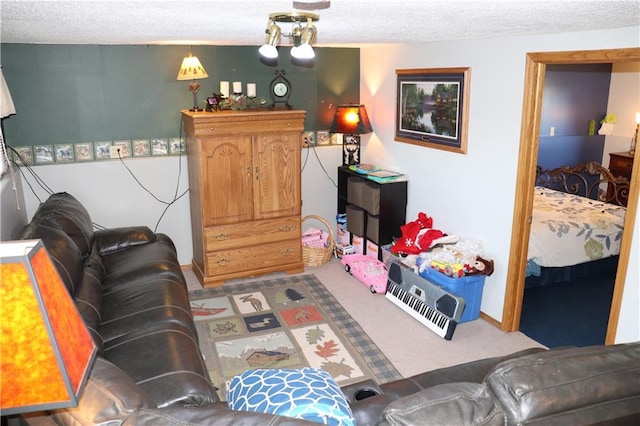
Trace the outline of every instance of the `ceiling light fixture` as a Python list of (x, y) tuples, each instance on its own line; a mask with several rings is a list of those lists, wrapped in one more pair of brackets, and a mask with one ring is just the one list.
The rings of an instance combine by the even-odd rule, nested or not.
[[(260, 54), (266, 58), (273, 59), (278, 58), (277, 46), (282, 36), (291, 38), (293, 42), (293, 46), (291, 50), (291, 54), (294, 58), (301, 59), (310, 59), (315, 57), (312, 45), (316, 38), (317, 30), (313, 23), (320, 18), (317, 14), (305, 12), (279, 12), (270, 14), (267, 26), (265, 44), (261, 46), (259, 50)], [(294, 25), (290, 33), (282, 33), (281, 29), (277, 24), (278, 22), (290, 23)], [(303, 27), (302, 25), (303, 21), (307, 24)]]
[(293, 0), (293, 8), (301, 10), (316, 10), (325, 9), (329, 8), (331, 4), (331, 0)]

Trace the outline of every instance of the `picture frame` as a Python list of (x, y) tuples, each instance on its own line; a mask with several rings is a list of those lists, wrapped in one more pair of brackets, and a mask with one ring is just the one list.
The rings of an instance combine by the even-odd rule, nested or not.
[(151, 144), (151, 152), (152, 156), (166, 156), (169, 154), (169, 150), (168, 139), (164, 138), (157, 139), (152, 139)]
[(468, 116), (470, 85), (470, 67), (460, 67), (458, 68), (404, 69), (396, 69), (397, 83), (396, 125), (395, 137), (396, 141), (449, 151), (457, 153), (467, 154)]
[(141, 139), (132, 141), (133, 149), (133, 153), (134, 157), (147, 157), (151, 155), (150, 141), (147, 139)]
[(184, 155), (186, 154), (185, 145), (184, 141), (179, 138), (169, 138), (168, 142), (169, 144), (169, 151), (170, 155)]
[(35, 156), (35, 164), (39, 165), (46, 164), (50, 164), (54, 163), (54, 153), (52, 145), (34, 145), (33, 149)]
[(315, 146), (317, 143), (316, 136), (316, 132), (314, 131), (304, 131), (303, 134), (303, 142), (305, 146)]
[(94, 159), (94, 155), (93, 144), (90, 142), (85, 142), (83, 143), (78, 143), (74, 144), (75, 158), (77, 162), (87, 161), (91, 161)]
[(316, 131), (316, 139), (317, 145), (321, 146), (326, 145), (330, 145), (331, 141), (330, 138), (330, 134), (328, 130), (324, 130), (320, 131)]
[(110, 147), (113, 143), (110, 141), (101, 141), (99, 142), (94, 142), (94, 146), (95, 160), (103, 160), (110, 159)]
[(19, 165), (24, 165), (22, 164), (31, 165), (35, 164), (33, 149), (31, 146), (18, 146), (14, 147), (14, 157), (14, 162)]
[(128, 158), (132, 156), (131, 147), (131, 140), (120, 140), (116, 141), (113, 141), (113, 146), (117, 146), (120, 150), (119, 157), (122, 158)]
[(54, 144), (54, 154), (56, 163), (65, 163), (74, 162), (74, 153), (73, 144)]

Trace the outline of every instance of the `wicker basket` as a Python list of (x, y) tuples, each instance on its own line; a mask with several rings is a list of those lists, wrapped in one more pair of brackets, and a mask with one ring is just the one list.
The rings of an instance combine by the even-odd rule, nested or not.
[(314, 215), (308, 215), (303, 218), (302, 223), (310, 219), (314, 219), (322, 223), (328, 230), (329, 235), (327, 240), (328, 246), (323, 248), (318, 248), (302, 246), (302, 257), (305, 266), (321, 266), (330, 260), (333, 254), (334, 244), (334, 235), (331, 226), (325, 219), (320, 216)]

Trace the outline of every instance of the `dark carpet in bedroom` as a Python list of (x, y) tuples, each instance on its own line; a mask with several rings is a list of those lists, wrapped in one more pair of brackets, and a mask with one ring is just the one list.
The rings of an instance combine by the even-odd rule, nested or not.
[(614, 284), (616, 273), (602, 272), (568, 282), (556, 283), (538, 287), (526, 288), (521, 315), (520, 331), (540, 343), (550, 348), (565, 346), (584, 346), (604, 344)]

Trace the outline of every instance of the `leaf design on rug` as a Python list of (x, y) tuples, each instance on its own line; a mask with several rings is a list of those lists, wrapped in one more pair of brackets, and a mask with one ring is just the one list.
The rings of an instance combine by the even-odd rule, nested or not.
[(340, 349), (333, 339), (318, 345), (317, 344), (315, 353), (319, 356), (326, 359), (331, 357), (337, 354), (340, 350)]
[(305, 299), (305, 296), (304, 296), (294, 289), (290, 288), (289, 287), (286, 291), (285, 289), (285, 295), (292, 301), (297, 301)]
[(339, 362), (335, 362), (329, 361), (322, 364), (321, 368), (335, 378), (340, 376), (351, 377), (352, 372), (354, 368), (344, 363), (344, 359)]
[(306, 332), (305, 336), (307, 341), (310, 345), (312, 345), (322, 340), (323, 340), (325, 334), (324, 330), (321, 330), (317, 325), (315, 329), (310, 329)]
[(275, 294), (275, 298), (276, 304), (283, 305), (287, 305), (287, 303), (291, 301), (285, 294), (284, 292), (278, 292)]

